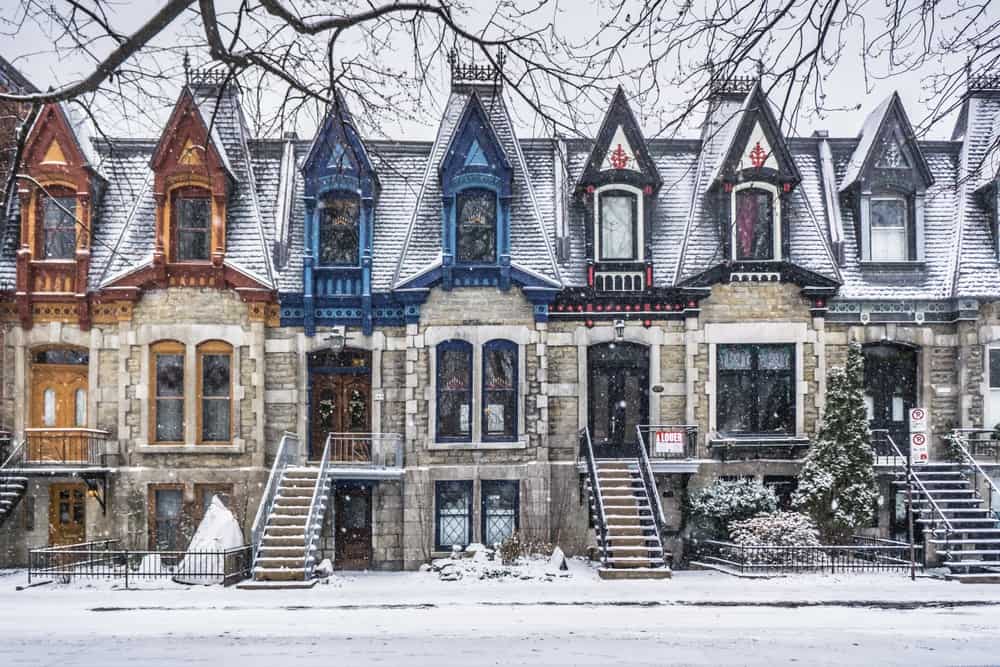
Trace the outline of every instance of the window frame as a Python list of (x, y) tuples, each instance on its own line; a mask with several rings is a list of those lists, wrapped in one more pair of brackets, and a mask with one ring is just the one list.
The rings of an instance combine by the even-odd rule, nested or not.
[[(500, 223), (499, 218), (501, 209), (497, 191), (491, 188), (480, 185), (476, 185), (458, 190), (454, 196), (453, 228), (454, 232), (454, 256), (456, 265), (469, 266), (490, 266), (498, 264), (500, 251), (499, 245), (500, 237), (499, 233)], [(488, 259), (464, 259), (461, 254), (461, 240), (463, 235), (462, 208), (462, 203), (465, 198), (471, 197), (474, 193), (481, 194), (489, 194), (493, 203), (493, 222), (492, 226), (493, 244), (493, 250), (492, 257)]]
[[(321, 267), (360, 267), (363, 244), (361, 236), (362, 199), (359, 193), (342, 190), (331, 190), (322, 194), (316, 209), (315, 246), (316, 266)], [(332, 203), (339, 200), (350, 200), (355, 202), (357, 206), (357, 213), (354, 223), (355, 248), (353, 261), (347, 262), (325, 262), (322, 255), (322, 238), (324, 226), (325, 210), (332, 207)]]
[(189, 507), (184, 497), (184, 485), (180, 483), (160, 483), (147, 485), (147, 542), (148, 550), (159, 552), (158, 546), (159, 530), (157, 524), (157, 491), (177, 491), (180, 495), (180, 510), (178, 516), (177, 534), (183, 544), (178, 544), (176, 549), (170, 549), (165, 551), (185, 551), (192, 535), (186, 535), (186, 528), (190, 527)]
[[(187, 380), (186, 357), (186, 345), (177, 341), (165, 340), (152, 343), (149, 347), (150, 366), (149, 403), (149, 442), (155, 444), (164, 444), (173, 445), (185, 443), (186, 436), (186, 405), (187, 397), (186, 384)], [(180, 356), (182, 372), (181, 385), (182, 390), (180, 396), (167, 396), (163, 400), (179, 401), (181, 406), (181, 438), (176, 440), (160, 440), (157, 426), (157, 414), (159, 410), (158, 403), (160, 399), (158, 392), (157, 359), (161, 355)]]
[[(722, 437), (751, 438), (773, 438), (792, 437), (796, 435), (797, 414), (796, 343), (721, 343), (716, 345), (715, 356), (715, 420), (716, 430)], [(752, 406), (751, 415), (753, 423), (748, 431), (723, 431), (721, 427), (723, 403), (720, 399), (724, 375), (740, 376), (744, 374), (750, 375)], [(760, 414), (760, 403), (761, 391), (758, 383), (767, 376), (787, 376), (789, 389), (787, 428), (782, 431), (763, 431), (757, 421)], [(782, 370), (759, 369), (760, 349), (765, 348), (787, 348), (789, 355), (789, 368)], [(726, 348), (749, 348), (751, 352), (751, 368), (747, 370), (721, 368), (721, 355)]]
[(450, 487), (463, 489), (466, 495), (466, 530), (469, 541), (464, 547), (476, 540), (473, 531), (474, 526), (473, 507), (473, 480), (435, 480), (434, 487), (434, 545), (436, 551), (451, 551), (455, 545), (441, 543), (441, 529), (442, 491)]
[[(185, 185), (173, 189), (170, 193), (170, 253), (171, 261), (175, 263), (202, 264), (211, 262), (213, 251), (213, 224), (214, 210), (212, 193), (208, 188), (198, 185)], [(181, 227), (179, 200), (204, 199), (208, 205), (208, 213), (207, 222), (204, 232), (206, 236), (206, 258), (184, 258), (180, 256), (181, 250), (180, 239), (182, 231), (202, 231), (196, 228)]]
[[(612, 185), (601, 189), (595, 193), (596, 202), (595, 229), (595, 242), (597, 261), (604, 262), (632, 262), (641, 261), (642, 257), (641, 244), (642, 234), (640, 221), (641, 203), (642, 193), (620, 185)], [(608, 257), (605, 253), (604, 242), (604, 199), (608, 197), (628, 198), (631, 205), (631, 233), (632, 248), (629, 257)]]
[[(435, 348), (436, 362), (435, 375), (435, 404), (436, 408), (435, 421), (435, 438), (437, 442), (472, 442), (474, 433), (475, 392), (474, 381), (474, 347), (472, 343), (461, 339), (451, 339), (439, 342)], [(448, 435), (442, 433), (442, 402), (446, 393), (459, 393), (464, 391), (469, 406), (468, 425), (467, 435)], [(442, 389), (443, 374), (443, 365), (442, 360), (445, 353), (457, 350), (465, 351), (468, 361), (467, 378), (468, 384), (465, 390)]]
[(520, 479), (482, 479), (480, 483), (480, 541), (491, 549), (492, 545), (487, 542), (487, 525), (488, 519), (487, 500), (491, 487), (501, 488), (506, 487), (514, 489), (513, 500), (513, 530), (512, 534), (516, 534), (520, 528), (520, 494), (521, 489)]
[[(78, 208), (77, 193), (65, 185), (54, 185), (39, 191), (35, 207), (37, 240), (36, 249), (36, 257), (48, 261), (74, 261), (76, 250), (79, 245), (79, 235)], [(65, 208), (73, 210), (73, 222), (71, 226), (64, 224), (51, 229), (63, 232), (71, 227), (73, 241), (71, 254), (64, 257), (49, 256), (46, 249), (48, 232), (49, 228), (46, 224), (46, 211), (49, 200), (72, 200), (72, 207), (63, 202)], [(61, 221), (65, 222), (69, 216), (59, 207)]]
[[(234, 432), (234, 414), (233, 405), (234, 383), (233, 373), (234, 369), (234, 347), (225, 341), (211, 340), (200, 343), (196, 349), (197, 360), (196, 365), (196, 444), (228, 445), (232, 443)], [(204, 372), (204, 356), (229, 356), (229, 372), (228, 395), (224, 397), (207, 397), (203, 396)], [(220, 402), (225, 401), (228, 405), (229, 426), (228, 430), (229, 438), (225, 440), (209, 440), (204, 438), (204, 416), (206, 400)]]
[[(782, 260), (782, 247), (781, 202), (779, 190), (775, 185), (762, 181), (751, 181), (739, 184), (732, 188), (730, 199), (729, 232), (730, 250), (730, 256), (733, 261), (740, 262), (774, 262)], [(738, 234), (737, 223), (738, 207), (737, 203), (740, 194), (752, 190), (762, 191), (770, 196), (771, 212), (771, 256), (767, 258), (740, 258), (738, 251)]]
[[(481, 439), (485, 442), (513, 442), (518, 439), (519, 409), (519, 346), (515, 342), (508, 339), (491, 339), (482, 345), (480, 400), (481, 428)], [(487, 407), (487, 392), (504, 392), (511, 395), (509, 399), (512, 405), (512, 412), (510, 416), (510, 422), (512, 426), (512, 432), (499, 434), (489, 434), (487, 427), (488, 422)], [(487, 375), (488, 355), (491, 350), (500, 350), (512, 355), (512, 370), (511, 387), (507, 389), (487, 389)]]
[[(913, 261), (915, 257), (915, 239), (914, 200), (913, 196), (893, 190), (881, 190), (866, 196), (864, 204), (867, 208), (865, 219), (867, 228), (865, 232), (867, 236), (867, 256), (864, 261), (875, 263), (892, 263)], [(875, 256), (875, 246), (874, 239), (876, 227), (874, 223), (874, 204), (880, 201), (897, 201), (903, 204), (903, 223), (902, 227), (904, 247), (904, 252), (902, 258), (883, 258)], [(898, 227), (881, 227), (877, 229), (898, 229)]]

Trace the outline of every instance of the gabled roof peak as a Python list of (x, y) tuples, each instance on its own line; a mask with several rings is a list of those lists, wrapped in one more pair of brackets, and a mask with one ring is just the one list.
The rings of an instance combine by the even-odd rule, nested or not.
[(325, 116), (313, 139), (301, 169), (307, 179), (340, 172), (361, 179), (367, 179), (362, 188), (370, 195), (373, 187), (378, 188), (378, 177), (369, 156), (366, 146), (345, 100), (340, 91), (335, 89), (333, 102), (328, 108)]
[(623, 87), (619, 84), (611, 99), (584, 170), (577, 184), (577, 189), (610, 183), (626, 183), (638, 186), (649, 186), (658, 188), (662, 182), (658, 169), (649, 155), (645, 140), (629, 103)]

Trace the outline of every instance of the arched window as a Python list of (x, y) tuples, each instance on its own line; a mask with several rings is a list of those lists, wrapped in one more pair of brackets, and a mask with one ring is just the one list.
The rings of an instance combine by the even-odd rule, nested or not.
[(456, 198), (457, 233), (456, 240), (456, 258), (459, 263), (496, 263), (497, 243), (497, 200), (495, 192), (485, 189), (469, 189), (459, 193)]
[(319, 206), (318, 260), (320, 265), (348, 265), (353, 266), (359, 264), (359, 225), (360, 201), (357, 196), (348, 194), (336, 194), (323, 199)]
[(470, 441), (472, 433), (472, 389), (473, 349), (470, 343), (459, 340), (448, 340), (437, 345), (437, 395), (436, 436), (439, 441)]
[(211, 247), (211, 200), (207, 189), (196, 187), (185, 187), (174, 190), (171, 209), (174, 229), (173, 243), (175, 261), (206, 261), (210, 259)]
[(775, 193), (760, 187), (747, 187), (734, 192), (733, 237), (734, 259), (738, 261), (745, 260), (771, 260), (776, 259), (775, 249), (776, 225), (774, 200)]
[(151, 423), (152, 441), (157, 442), (184, 442), (184, 360), (185, 350), (183, 344), (172, 341), (157, 342), (151, 346)]
[(198, 415), (198, 443), (229, 443), (232, 438), (232, 360), (233, 350), (231, 346), (221, 341), (209, 341), (198, 346), (198, 383), (197, 394), (199, 398)]
[(76, 196), (67, 188), (50, 188), (47, 193), (42, 193), (39, 197), (38, 217), (40, 221), (40, 235), (39, 250), (41, 259), (74, 259), (76, 244)]
[(895, 194), (879, 194), (871, 196), (870, 205), (870, 259), (874, 261), (904, 261), (909, 259), (909, 218), (907, 197)]
[(638, 231), (638, 198), (636, 194), (622, 190), (609, 190), (599, 193), (598, 219), (599, 261), (625, 261), (638, 259), (639, 236)]
[(517, 393), (518, 371), (517, 346), (514, 342), (506, 340), (493, 340), (486, 343), (483, 348), (482, 411), (482, 434), (484, 440), (514, 440), (517, 435)]

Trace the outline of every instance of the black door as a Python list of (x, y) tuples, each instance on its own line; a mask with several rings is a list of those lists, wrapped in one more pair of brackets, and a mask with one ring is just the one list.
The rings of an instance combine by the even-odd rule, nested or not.
[(649, 361), (647, 348), (639, 344), (618, 342), (591, 346), (588, 351), (589, 388), (588, 422), (596, 456), (600, 458), (636, 457), (637, 434), (635, 426), (648, 424)]
[(334, 565), (336, 569), (359, 570), (367, 569), (371, 566), (372, 525), (371, 488), (360, 484), (338, 484), (335, 493), (335, 558)]
[[(865, 398), (869, 413), (870, 426), (873, 430), (884, 429), (888, 432), (901, 452), (905, 454), (909, 447), (908, 415), (910, 409), (916, 406), (917, 390), (917, 350), (907, 346), (889, 343), (881, 343), (864, 346), (865, 368)], [(893, 456), (891, 448), (880, 444), (880, 439), (875, 437), (876, 454), (880, 456)]]

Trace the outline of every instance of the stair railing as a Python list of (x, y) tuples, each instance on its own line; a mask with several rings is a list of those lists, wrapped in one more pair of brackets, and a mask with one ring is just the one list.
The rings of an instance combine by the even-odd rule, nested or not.
[(654, 523), (661, 550), (661, 554), (664, 558), (664, 564), (666, 564), (665, 554), (666, 544), (665, 540), (666, 520), (652, 468), (650, 459), (647, 453), (641, 427), (637, 425), (636, 429), (638, 438), (640, 457), (639, 468), (646, 494), (649, 499), (654, 516)]
[(595, 501), (596, 509), (597, 526), (601, 539), (601, 561), (606, 567), (608, 550), (607, 537), (607, 519), (597, 472), (597, 468), (589, 428), (585, 427), (581, 430), (579, 435), (582, 449), (586, 460), (591, 483), (591, 490)]
[(260, 504), (252, 526), (251, 541), (253, 549), (252, 556), (252, 562), (256, 564), (260, 547), (268, 518), (273, 508), (282, 476), (286, 468), (298, 459), (299, 439), (294, 433), (286, 432), (282, 436)]
[(311, 551), (322, 532), (322, 515), (320, 511), (323, 506), (320, 494), (325, 494), (331, 472), (330, 463), (331, 437), (327, 436), (320, 462), (313, 495), (310, 504), (305, 530), (305, 543), (303, 560), (304, 574), (304, 579), (309, 580), (312, 576), (315, 565), (314, 560), (310, 560)]
[(959, 432), (957, 437), (952, 438), (952, 444), (956, 446), (964, 458), (964, 463), (972, 469), (973, 480), (972, 481), (974, 490), (979, 497), (983, 499), (980, 491), (982, 480), (987, 481), (987, 508), (992, 514), (994, 511), (994, 499), (1000, 502), (1000, 490), (992, 479), (982, 468), (963, 443), (964, 439)]

